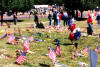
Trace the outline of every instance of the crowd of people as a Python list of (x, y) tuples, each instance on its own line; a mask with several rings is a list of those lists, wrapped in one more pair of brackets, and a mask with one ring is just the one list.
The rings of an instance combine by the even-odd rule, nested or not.
[[(67, 25), (70, 25), (70, 23), (69, 22), (71, 22), (71, 23), (74, 22), (72, 20), (73, 17), (72, 16), (71, 14), (66, 11), (62, 7), (56, 8), (55, 7), (52, 7), (52, 8), (48, 9), (48, 19), (49, 19), (49, 26), (62, 26), (62, 24), (63, 24), (63, 26), (67, 26)], [(39, 11), (36, 8), (33, 13), (34, 14), (34, 20), (37, 26), (37, 23), (39, 23), (38, 19), (39, 20), (38, 13)], [(63, 20), (63, 23), (62, 23), (62, 20)], [(39, 13), (40, 14), (40, 13)], [(37, 22), (38, 21), (38, 22)]]
[[(48, 12), (48, 17), (47, 17), (49, 20), (49, 24), (47, 24), (51, 27), (56, 27), (60, 29), (62, 26), (67, 28), (68, 31), (69, 29), (69, 36), (68, 38), (71, 42), (73, 46), (74, 44), (75, 50), (73, 53), (72, 59), (73, 59), (77, 56), (79, 56), (78, 49), (78, 41), (76, 40), (79, 40), (81, 36), (82, 33), (81, 32), (80, 28), (76, 26), (77, 25), (73, 22), (75, 21), (73, 16), (70, 12), (70, 11), (62, 9), (64, 8), (59, 7), (55, 8), (57, 7), (52, 7), (54, 8), (50, 8)], [(43, 42), (46, 40), (35, 39), (33, 38), (33, 34), (29, 39), (31, 40), (29, 41), (27, 37), (22, 36), (18, 37), (15, 37), (14, 34), (12, 34), (8, 32), (7, 32), (1, 37), (0, 38), (1, 39), (2, 39), (8, 36), (8, 43), (13, 45), (17, 45), (21, 42), (19, 42), (20, 40), (23, 41), (24, 39), (23, 46), (24, 51), (23, 49), (23, 51), (18, 49), (16, 52), (19, 52), (16, 54), (17, 55), (16, 57), (16, 61), (14, 61), (18, 64), (21, 64), (22, 61), (26, 60), (26, 55), (29, 51), (30, 47), (30, 43), (33, 42), (40, 42), (38, 41)], [(89, 15), (87, 19), (87, 26), (88, 24), (87, 31), (88, 35), (92, 35), (96, 34), (94, 32), (93, 23), (96, 19), (98, 23), (98, 28), (100, 28), (100, 14), (99, 12), (96, 16), (92, 13), (90, 14)], [(41, 14), (41, 10), (40, 12), (39, 10), (41, 9), (33, 9), (35, 10), (31, 12), (34, 16), (35, 27), (38, 28), (39, 28), (40, 25), (41, 27), (39, 17), (38, 15)], [(59, 55), (61, 55), (60, 44), (58, 39), (57, 43), (58, 42), (57, 44), (58, 48), (60, 51), (59, 50)], [(14, 19), (14, 25), (16, 25), (17, 19), (16, 15), (14, 13), (13, 17), (14, 17), (13, 21)], [(42, 34), (38, 32), (36, 36), (39, 38), (43, 35)], [(18, 33), (20, 36), (21, 32), (19, 28), (18, 26)], [(45, 10), (42, 12), (44, 14), (46, 14), (47, 10), (46, 12), (47, 9), (43, 9)], [(56, 55), (55, 56), (53, 59), (55, 59), (54, 61), (56, 61)], [(10, 28), (8, 22), (7, 24), (8, 28)], [(20, 61), (20, 57), (24, 58), (23, 57), (25, 58), (21, 60)], [(88, 49), (84, 51), (86, 52), (85, 53), (89, 50)], [(52, 53), (49, 53), (49, 54), (51, 57)], [(14, 32), (16, 32), (16, 31), (14, 28)], [(46, 37), (49, 38), (49, 36)], [(20, 53), (22, 54), (18, 54), (18, 53)], [(55, 40), (57, 40), (56, 38)], [(52, 52), (52, 50), (50, 51)], [(38, 35), (40, 36), (37, 36)], [(57, 48), (56, 49), (57, 51)]]
[[(59, 27), (62, 26), (66, 27), (67, 26), (71, 26), (72, 24), (75, 20), (76, 18), (77, 20), (76, 16), (81, 14), (76, 13), (79, 12), (78, 10), (76, 11), (74, 16), (72, 15), (71, 10), (65, 10), (61, 7), (56, 7), (58, 8), (54, 7), (52, 7), (48, 9), (48, 13), (47, 16), (48, 14), (49, 24), (47, 25), (51, 26), (55, 26)], [(96, 19), (98, 23), (98, 27), (100, 28), (100, 14), (92, 11), (93, 12), (88, 13), (87, 24), (88, 25), (87, 30), (87, 34), (90, 35), (94, 35), (95, 31), (94, 33), (93, 25), (93, 21), (94, 23)], [(36, 24), (36, 27), (39, 22), (38, 20), (39, 20), (38, 14), (38, 10), (37, 10), (33, 13), (35, 13), (34, 16), (34, 20)], [(75, 19), (74, 20), (74, 18), (75, 18)]]

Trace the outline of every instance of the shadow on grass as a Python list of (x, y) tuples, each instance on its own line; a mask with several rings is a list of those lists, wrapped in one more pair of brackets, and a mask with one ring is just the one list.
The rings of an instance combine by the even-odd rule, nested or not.
[(29, 67), (35, 67), (29, 63), (24, 64)]
[(9, 41), (8, 43), (7, 41), (6, 44), (10, 45)]
[[(67, 46), (74, 45), (72, 43), (58, 43), (61, 45)], [(51, 44), (57, 45), (57, 43), (53, 43)]]
[[(12, 20), (3, 20), (3, 22), (15, 22)], [(17, 20), (17, 22), (23, 22), (25, 20)]]
[(74, 44), (70, 43), (63, 43), (63, 45), (67, 46), (72, 45)]
[(50, 65), (44, 64), (39, 63), (40, 66), (43, 67), (50, 67)]
[[(23, 63), (23, 65), (30, 67), (35, 67), (29, 63)], [(15, 62), (13, 63), (18, 65), (17, 62)]]
[(79, 21), (83, 21), (87, 19), (88, 18), (78, 18), (75, 20)]

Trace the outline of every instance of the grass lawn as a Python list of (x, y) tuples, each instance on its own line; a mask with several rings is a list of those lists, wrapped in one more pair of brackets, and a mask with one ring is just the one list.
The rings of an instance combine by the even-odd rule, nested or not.
[[(48, 67), (53, 67), (50, 58), (48, 58), (48, 56), (44, 55), (49, 53), (49, 52), (47, 47), (52, 45), (50, 44), (52, 44), (54, 49), (55, 49), (56, 45), (55, 46), (56, 43), (52, 41), (57, 38), (58, 39), (60, 40), (61, 50), (61, 57), (57, 56), (57, 61), (58, 61), (63, 64), (65, 64), (69, 67), (78, 67), (78, 62), (84, 62), (88, 64), (89, 64), (89, 58), (87, 53), (85, 57), (77, 57), (73, 60), (71, 59), (72, 53), (75, 49), (73, 45), (69, 45), (72, 43), (70, 42), (72, 41), (68, 40), (69, 31), (64, 29), (63, 27), (63, 32), (54, 32), (58, 30), (54, 29), (34, 29), (34, 28), (27, 30), (28, 28), (26, 27), (28, 27), (34, 23), (33, 20), (34, 19), (28, 19), (30, 20), (24, 19), (25, 20), (21, 19), (23, 20), (22, 22), (18, 22), (16, 26), (11, 23), (11, 27), (9, 30), (6, 26), (0, 27), (0, 32), (2, 29), (6, 29), (8, 31), (13, 32), (14, 28), (16, 28), (15, 35), (15, 36), (19, 36), (17, 32), (18, 32), (17, 27), (18, 27), (23, 31), (22, 34), (23, 34), (29, 38), (33, 33), (34, 35), (34, 39), (36, 39), (47, 40), (44, 42), (32, 42), (31, 44), (30, 51), (36, 52), (32, 54), (31, 53), (27, 53), (27, 62), (22, 64), (23, 65), (20, 65), (14, 64), (16, 57), (16, 52), (14, 52), (18, 49), (23, 49), (22, 43), (21, 43), (18, 45), (10, 45), (6, 44), (7, 42), (7, 38), (0, 40), (0, 53), (7, 54), (8, 54), (13, 57), (12, 58), (8, 58), (6, 57), (0, 58), (0, 67), (46, 67), (42, 65), (48, 65)], [(100, 44), (99, 46), (98, 41), (100, 42), (100, 38), (99, 41), (97, 37), (87, 36), (85, 37), (80, 37), (82, 38), (78, 41), (74, 41), (79, 43), (78, 49), (79, 53), (81, 49), (82, 50), (88, 45), (90, 49), (95, 49), (95, 48), (97, 44), (100, 48)], [(86, 21), (77, 21), (75, 22), (76, 26), (81, 28), (81, 32), (84, 33), (88, 32), (87, 31), (86, 29), (87, 25)], [(43, 22), (44, 26), (47, 26), (48, 24), (48, 19), (43, 18), (42, 20), (41, 18), (41, 22)], [(94, 24), (94, 29), (96, 34), (100, 33), (100, 29), (97, 28), (97, 24)], [(98, 52), (98, 58), (97, 67), (99, 67), (100, 63), (100, 58), (99, 60), (100, 55)], [(42, 33), (42, 36), (40, 37), (35, 33), (39, 32)], [(49, 37), (50, 35), (50, 38), (46, 38), (48, 34)], [(2, 34), (4, 33), (0, 33), (0, 36), (4, 35)], [(2, 51), (2, 49), (8, 50), (6, 51)]]

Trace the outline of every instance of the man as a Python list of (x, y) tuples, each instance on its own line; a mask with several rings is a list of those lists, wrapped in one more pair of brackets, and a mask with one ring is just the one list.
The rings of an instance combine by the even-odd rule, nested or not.
[(14, 12), (13, 16), (14, 20), (13, 18), (14, 24), (15, 26), (17, 22), (17, 17)]
[(99, 13), (96, 18), (98, 23), (98, 28), (100, 28), (100, 13)]
[(48, 16), (49, 22), (49, 26), (52, 26), (52, 19), (53, 17), (50, 11)]
[(68, 25), (68, 16), (67, 12), (63, 12), (63, 14), (64, 26), (67, 25)]
[(34, 15), (34, 19), (36, 26), (37, 29), (39, 24), (38, 18), (38, 15), (36, 14)]

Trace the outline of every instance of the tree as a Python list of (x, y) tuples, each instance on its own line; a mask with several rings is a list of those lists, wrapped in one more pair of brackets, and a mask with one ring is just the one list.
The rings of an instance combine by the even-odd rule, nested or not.
[(55, 4), (59, 5), (59, 6), (63, 4), (63, 0), (53, 0), (53, 4)]
[(34, 0), (0, 0), (0, 5), (1, 19), (1, 26), (3, 23), (3, 15), (4, 13), (9, 11), (10, 9), (14, 14), (14, 12), (18, 13), (16, 12), (24, 12), (29, 10), (33, 7), (34, 3)]
[(33, 7), (34, 3), (34, 0), (10, 0), (9, 3), (10, 7), (9, 5), (9, 10), (12, 10), (14, 12), (24, 12), (29, 10)]
[[(98, 5), (99, 4), (99, 0), (64, 0), (65, 7), (71, 10), (80, 10), (82, 15), (82, 13), (84, 10), (92, 10), (95, 9)], [(81, 16), (83, 16), (81, 15)]]
[(63, 1), (64, 0), (34, 0), (35, 5), (44, 5), (42, 4), (52, 5), (53, 4), (62, 5)]
[(3, 15), (7, 10), (8, 12), (8, 1), (10, 0), (0, 0), (0, 8), (1, 20), (1, 26), (3, 23)]
[(53, 4), (53, 0), (34, 0), (35, 5), (40, 5), (49, 4)]

